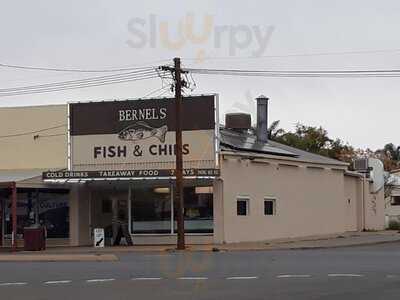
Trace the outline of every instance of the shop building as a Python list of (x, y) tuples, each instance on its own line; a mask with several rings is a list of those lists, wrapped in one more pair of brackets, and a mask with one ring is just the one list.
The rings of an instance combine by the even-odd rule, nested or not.
[[(174, 130), (171, 99), (155, 99), (145, 102), (137, 100), (26, 107), (0, 108), (0, 185), (1, 229), (3, 246), (9, 244), (12, 231), (12, 186), (16, 187), (17, 240), (24, 226), (36, 223), (46, 225), (50, 244), (89, 245), (93, 244), (93, 228), (104, 228), (109, 233), (114, 215), (115, 203), (127, 222), (134, 244), (172, 244), (176, 242), (176, 223), (174, 213)], [(268, 140), (266, 132), (268, 101), (262, 97), (257, 99), (257, 127), (254, 133), (250, 128), (250, 116), (243, 114), (228, 114), (224, 127), (219, 125), (217, 96), (211, 95), (184, 99), (183, 142), (187, 148), (184, 157), (185, 178), (184, 185), (185, 227), (187, 243), (226, 243), (312, 236), (370, 229), (379, 230), (384, 228), (384, 207), (383, 190), (374, 191), (373, 182), (362, 174), (347, 171), (346, 163), (303, 151)]]

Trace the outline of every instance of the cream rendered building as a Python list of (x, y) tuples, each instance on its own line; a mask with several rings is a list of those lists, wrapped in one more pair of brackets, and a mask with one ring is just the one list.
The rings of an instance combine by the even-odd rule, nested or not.
[[(384, 207), (383, 190), (372, 194), (370, 188), (371, 183), (360, 174), (347, 171), (347, 164), (270, 141), (265, 143), (249, 132), (232, 128), (220, 128), (219, 177), (214, 179), (187, 180), (185, 194), (188, 200), (185, 211), (187, 234), (187, 243), (230, 243), (322, 235), (367, 229), (378, 230), (384, 229)], [(8, 183), (15, 182), (18, 190), (18, 207), (19, 231), (30, 222), (43, 222), (54, 235), (49, 237), (49, 242), (54, 244), (89, 245), (93, 243), (93, 229), (97, 227), (108, 228), (112, 219), (109, 198), (126, 200), (126, 210), (134, 244), (175, 243), (173, 205), (171, 198), (174, 183), (167, 180), (148, 180), (102, 181), (79, 183), (53, 184), (42, 181), (41, 176), (42, 171), (67, 169), (67, 105), (0, 108), (0, 197), (2, 238), (7, 245), (10, 232), (10, 217)], [(57, 220), (55, 216), (62, 216), (63, 220)]]

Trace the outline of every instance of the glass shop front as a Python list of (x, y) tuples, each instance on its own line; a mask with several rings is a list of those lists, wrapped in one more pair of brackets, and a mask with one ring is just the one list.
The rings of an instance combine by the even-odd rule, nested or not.
[[(134, 235), (170, 235), (175, 234), (177, 229), (175, 208), (174, 201), (174, 183), (158, 181), (134, 181), (127, 183), (122, 182), (118, 183), (93, 183), (92, 188), (90, 209), (91, 227), (94, 228), (98, 227), (105, 228), (106, 234), (110, 233), (113, 216), (113, 211), (116, 202), (121, 216), (128, 224), (130, 233)], [(189, 182), (184, 185), (184, 210), (185, 232), (189, 234), (213, 234), (213, 181), (205, 181)]]
[[(69, 189), (55, 189), (17, 188), (17, 238), (22, 239), (24, 228), (34, 225), (40, 225), (46, 227), (47, 234), (47, 238), (58, 238), (65, 239), (69, 238)], [(2, 189), (0, 192), (0, 221), (1, 237), (7, 239), (11, 238), (12, 228), (11, 193), (11, 189)]]

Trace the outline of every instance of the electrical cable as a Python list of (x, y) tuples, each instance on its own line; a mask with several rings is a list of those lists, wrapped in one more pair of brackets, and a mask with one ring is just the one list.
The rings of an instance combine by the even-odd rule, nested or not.
[(192, 61), (221, 60), (236, 60), (255, 59), (272, 58), (270, 59), (279, 58), (304, 57), (327, 56), (350, 55), (358, 55), (375, 54), (396, 53), (400, 53), (400, 49), (378, 49), (376, 50), (358, 50), (352, 51), (330, 52), (326, 52), (304, 53), (297, 53), (278, 55), (271, 55), (249, 56), (215, 56), (205, 57), (200, 60), (199, 58), (184, 58), (182, 59)]
[(137, 81), (142, 80), (150, 79), (159, 78), (158, 76), (154, 75), (147, 75), (149, 76), (135, 78), (135, 77), (130, 78), (121, 80), (122, 79), (114, 80), (102, 81), (98, 82), (83, 84), (77, 84), (68, 86), (51, 88), (35, 90), (20, 91), (18, 92), (0, 93), (0, 97), (12, 96), (16, 96), (30, 94), (36, 94), (61, 91), (85, 88), (102, 86), (107, 85), (124, 83)]
[[(127, 71), (134, 70), (143, 69), (148, 68), (144, 66), (128, 67), (121, 68), (105, 69), (107, 68), (99, 69), (81, 69), (65, 68), (43, 67), (28, 66), (20, 65), (8, 64), (4, 63), (0, 63), (0, 67), (7, 68), (39, 71), (43, 71), (66, 72), (87, 73), (116, 72)], [(151, 64), (164, 62), (168, 60), (166, 59), (162, 59), (164, 60), (158, 60), (150, 62), (146, 64)]]
[(160, 88), (158, 88), (150, 92), (142, 97), (140, 98), (145, 98), (150, 96), (156, 93), (161, 91), (167, 87), (163, 86)]
[(376, 70), (290, 70), (286, 71), (278, 70), (251, 70), (229, 69), (204, 69), (186, 68), (185, 71), (198, 74), (218, 75), (241, 76), (251, 76), (274, 77), (323, 77), (346, 78), (351, 78), (355, 77), (359, 78), (372, 77), (400, 77), (400, 69)]
[(11, 88), (0, 89), (0, 92), (5, 92), (28, 89), (46, 87), (59, 86), (77, 83), (83, 83), (88, 82), (105, 79), (110, 79), (127, 76), (140, 75), (146, 75), (151, 73), (155, 73), (155, 69), (150, 68), (146, 70), (145, 70), (129, 72), (103, 76), (90, 77), (88, 78), (58, 82), (43, 84), (34, 85)]
[(33, 131), (20, 133), (7, 135), (0, 136), (0, 138), (7, 138), (23, 136), (47, 131), (59, 128), (65, 127), (68, 125), (66, 124), (61, 124), (63, 125), (59, 125), (51, 127), (41, 129)]
[(154, 69), (150, 69), (148, 70), (144, 70), (132, 72), (103, 76), (92, 77), (84, 79), (78, 80), (72, 80), (68, 81), (37, 85), (27, 86), (16, 88), (0, 89), (0, 97), (9, 96), (15, 96), (29, 94), (33, 94), (51, 92), (66, 90), (83, 88), (100, 86), (105, 85), (129, 82), (140, 80), (156, 78), (158, 77), (165, 78), (165, 75), (169, 72), (161, 72)]

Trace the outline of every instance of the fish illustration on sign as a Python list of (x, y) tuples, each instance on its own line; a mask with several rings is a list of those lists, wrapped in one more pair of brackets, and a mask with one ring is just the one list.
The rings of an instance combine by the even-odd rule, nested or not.
[(164, 143), (166, 134), (168, 130), (167, 124), (157, 128), (155, 128), (142, 121), (136, 123), (127, 127), (118, 133), (118, 138), (122, 140), (129, 141), (136, 141), (149, 138), (151, 137), (155, 137), (160, 140), (160, 142)]

